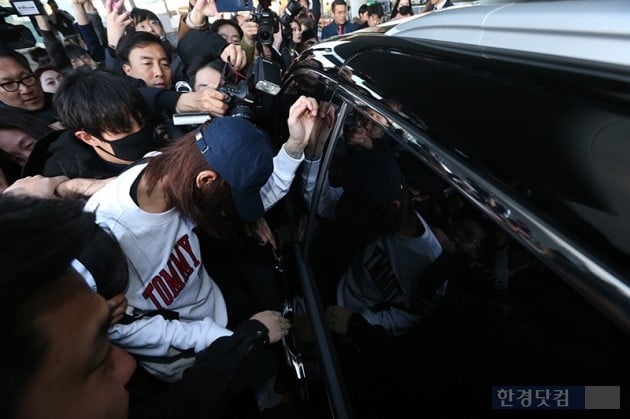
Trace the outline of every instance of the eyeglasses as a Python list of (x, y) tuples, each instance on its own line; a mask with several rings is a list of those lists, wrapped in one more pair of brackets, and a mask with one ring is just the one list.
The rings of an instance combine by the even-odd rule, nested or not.
[(2, 83), (0, 85), (5, 91), (10, 92), (14, 92), (18, 90), (21, 84), (28, 87), (36, 85), (37, 80), (35, 76), (31, 74), (19, 80), (15, 80)]

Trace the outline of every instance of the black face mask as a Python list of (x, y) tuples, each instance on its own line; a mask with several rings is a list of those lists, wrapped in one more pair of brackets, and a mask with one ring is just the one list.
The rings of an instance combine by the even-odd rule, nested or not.
[(407, 15), (411, 13), (411, 7), (406, 5), (405, 6), (401, 6), (398, 10), (401, 15)]
[(147, 124), (141, 129), (135, 133), (114, 141), (104, 139), (98, 135), (96, 137), (112, 146), (113, 153), (111, 153), (101, 147), (98, 147), (104, 152), (120, 159), (133, 162), (138, 160), (144, 156), (147, 152), (155, 150), (158, 146), (158, 144), (154, 137), (153, 127), (151, 124)]

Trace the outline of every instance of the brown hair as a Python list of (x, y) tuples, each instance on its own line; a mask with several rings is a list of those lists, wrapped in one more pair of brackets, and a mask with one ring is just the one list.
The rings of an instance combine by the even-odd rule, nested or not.
[(245, 231), (246, 224), (239, 217), (233, 200), (230, 185), (219, 175), (216, 180), (200, 188), (196, 184), (197, 175), (205, 170), (214, 170), (206, 161), (195, 143), (195, 131), (186, 134), (178, 140), (165, 147), (160, 154), (150, 160), (144, 174), (145, 178), (150, 186), (148, 191), (149, 195), (159, 181), (163, 184), (168, 203), (178, 209), (182, 214), (195, 222), (207, 233), (224, 237)]

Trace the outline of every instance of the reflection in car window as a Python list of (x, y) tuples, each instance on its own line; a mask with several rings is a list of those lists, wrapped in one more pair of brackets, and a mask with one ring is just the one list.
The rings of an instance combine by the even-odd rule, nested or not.
[[(343, 121), (343, 129), (336, 143), (317, 211), (317, 226), (308, 260), (321, 294), (326, 315), (357, 417), (367, 418), (402, 417), (409, 411), (447, 411), (463, 404), (473, 411), (487, 411), (491, 386), (500, 383), (552, 383), (568, 380), (575, 383), (624, 379), (613, 365), (624, 362), (628, 339), (534, 257), (403, 146), (407, 133), (394, 130), (376, 109), (351, 109)], [(580, 356), (593, 360), (587, 367), (580, 363)]]

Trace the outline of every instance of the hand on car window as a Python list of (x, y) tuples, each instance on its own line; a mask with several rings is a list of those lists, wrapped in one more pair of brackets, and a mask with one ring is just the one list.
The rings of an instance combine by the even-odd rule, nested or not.
[(295, 157), (301, 154), (307, 146), (318, 115), (318, 103), (313, 97), (300, 96), (289, 110), (289, 115), (287, 121), (289, 132), (289, 138), (285, 144), (285, 150), (290, 156)]
[(321, 157), (324, 148), (329, 139), (330, 134), (336, 120), (336, 115), (338, 110), (337, 106), (329, 102), (321, 102), (319, 105), (318, 116), (311, 134), (308, 145), (305, 151), (307, 160), (317, 160)]

